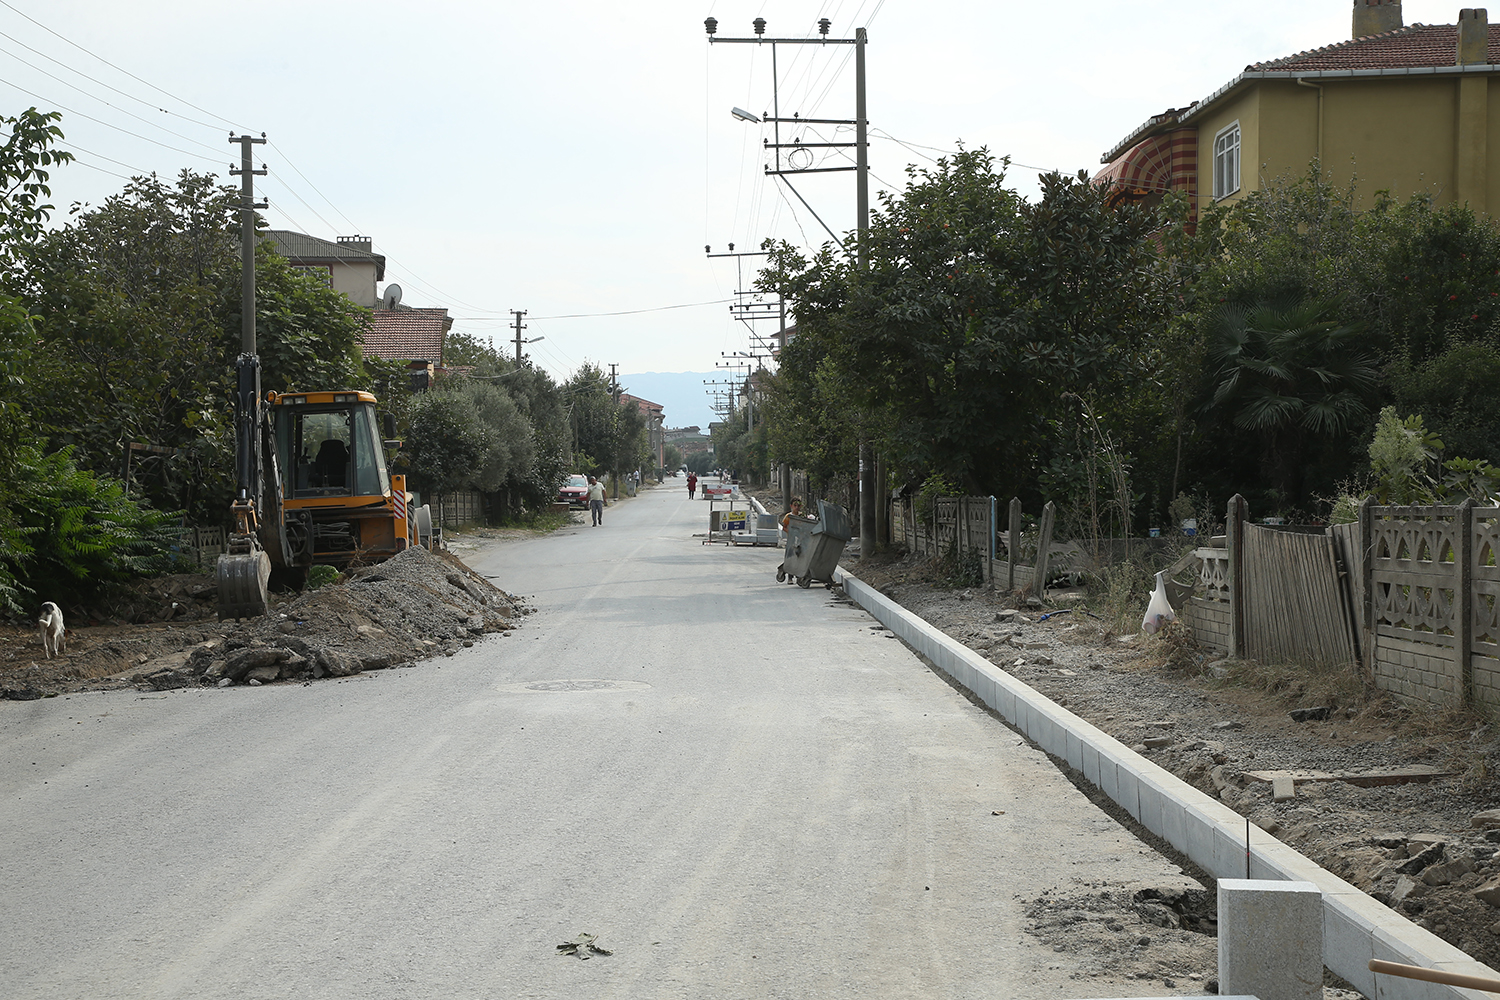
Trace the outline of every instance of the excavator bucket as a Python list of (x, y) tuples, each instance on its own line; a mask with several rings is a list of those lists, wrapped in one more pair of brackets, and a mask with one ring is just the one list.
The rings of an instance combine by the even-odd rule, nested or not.
[(259, 617), (266, 614), (269, 606), (268, 583), (271, 567), (269, 557), (264, 550), (257, 549), (249, 553), (221, 555), (217, 560), (218, 616), (220, 620), (232, 617), (236, 619)]

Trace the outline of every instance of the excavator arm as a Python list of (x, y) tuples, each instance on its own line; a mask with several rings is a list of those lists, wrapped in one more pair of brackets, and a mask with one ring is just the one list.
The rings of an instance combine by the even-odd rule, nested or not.
[(235, 424), (236, 466), (236, 490), (230, 513), (234, 523), (224, 554), (219, 557), (216, 568), (219, 619), (264, 616), (269, 606), (270, 558), (261, 541), (263, 529), (281, 521), (281, 510), (267, 510), (262, 461), (265, 417), (260, 390), (260, 363), (257, 355), (246, 353), (239, 356), (236, 363)]

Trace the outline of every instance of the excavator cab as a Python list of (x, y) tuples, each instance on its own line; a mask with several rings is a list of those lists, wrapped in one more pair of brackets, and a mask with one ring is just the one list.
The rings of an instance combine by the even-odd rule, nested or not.
[[(386, 557), (405, 547), (408, 541), (404, 494), (396, 498), (386, 463), (374, 395), (352, 391), (270, 394), (267, 398), (271, 425), (274, 429), (276, 466), (281, 470), (286, 567), (303, 569), (317, 563), (342, 566), (359, 559)], [(265, 544), (276, 563), (276, 546)], [(395, 513), (404, 512), (398, 526)]]
[(369, 497), (389, 495), (390, 483), (376, 417), (375, 398), (367, 393), (311, 393), (277, 396), (271, 407), (275, 433), (278, 463), (288, 481), (286, 500), (358, 496)]

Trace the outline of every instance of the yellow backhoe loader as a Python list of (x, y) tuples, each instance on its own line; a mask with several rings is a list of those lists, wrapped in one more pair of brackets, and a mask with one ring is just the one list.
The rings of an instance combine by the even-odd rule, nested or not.
[(254, 617), (267, 613), (269, 582), (273, 572), (298, 585), (313, 565), (342, 566), (385, 559), (415, 544), (431, 549), (434, 535), (428, 506), (411, 509), (404, 476), (388, 474), (376, 397), (362, 390), (259, 394), (259, 359), (242, 356), (237, 367), (237, 494), (230, 510), (236, 524), (217, 566), (219, 619)]

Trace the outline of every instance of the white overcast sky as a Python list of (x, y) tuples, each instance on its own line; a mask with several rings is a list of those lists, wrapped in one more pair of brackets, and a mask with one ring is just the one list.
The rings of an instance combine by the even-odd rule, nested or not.
[[(322, 237), (367, 234), (411, 306), (448, 306), (457, 330), (506, 342), (511, 309), (526, 309), (530, 354), (560, 379), (586, 360), (626, 372), (704, 371), (750, 345), (746, 329), (729, 320), (726, 302), (739, 285), (732, 260), (706, 260), (703, 247), (753, 249), (766, 236), (816, 246), (827, 234), (790, 191), (763, 175), (762, 127), (734, 120), (731, 105), (762, 114), (772, 103), (770, 46), (708, 44), (702, 20), (714, 15), (721, 37), (749, 37), (755, 16), (767, 19), (767, 37), (813, 38), (819, 16), (832, 19), (832, 38), (866, 25), (872, 193), (904, 183), (904, 166), (963, 143), (1013, 157), (1012, 181), (1023, 194), (1035, 195), (1037, 168), (1096, 171), (1100, 155), (1152, 114), (1205, 97), (1248, 64), (1349, 38), (1352, 0), (1106, 2), (1102, 0), (709, 0), (700, 3), (503, 0), (480, 2), (113, 0), (0, 0), (0, 110), (9, 115), (30, 106), (64, 111), (65, 143), (81, 160), (53, 175), (54, 203), (100, 202), (138, 172), (175, 176), (183, 166), (227, 177), (229, 128), (268, 135), (258, 193), (270, 196), (269, 224)], [(781, 114), (843, 119), (854, 117), (853, 46), (778, 46)], [(817, 214), (840, 234), (854, 225), (854, 176), (835, 172), (794, 181)], [(1458, 4), (1405, 0), (1405, 23), (1454, 23)], [(845, 141), (851, 133), (827, 125), (806, 140)]]

